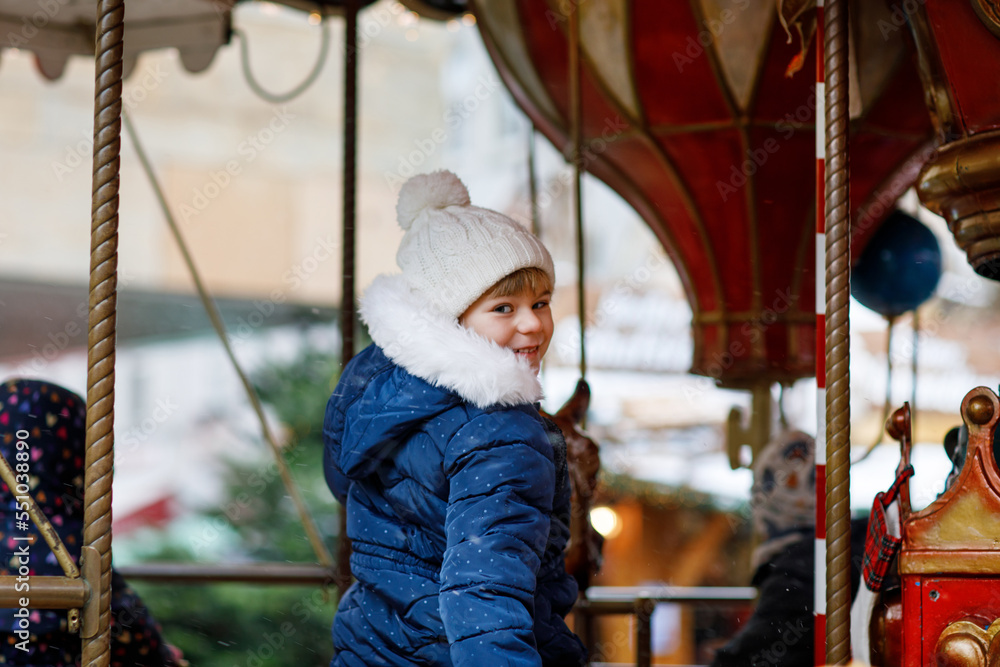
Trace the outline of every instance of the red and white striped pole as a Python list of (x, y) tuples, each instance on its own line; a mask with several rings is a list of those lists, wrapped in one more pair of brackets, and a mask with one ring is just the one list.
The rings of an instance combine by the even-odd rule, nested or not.
[(824, 17), (824, 0), (817, 0), (816, 38), (815, 101), (816, 200), (815, 207), (816, 233), (816, 264), (815, 268), (817, 421), (815, 455), (816, 483), (814, 623), (814, 665), (826, 665), (826, 427), (826, 349), (825, 334), (826, 290), (825, 149), (826, 140), (825, 120)]

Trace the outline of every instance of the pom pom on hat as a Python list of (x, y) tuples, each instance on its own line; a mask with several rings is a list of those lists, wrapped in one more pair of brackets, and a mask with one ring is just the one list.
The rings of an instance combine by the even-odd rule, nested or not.
[(397, 253), (397, 263), (410, 287), (428, 299), (432, 307), (449, 317), (458, 318), (474, 302), (501, 279), (521, 269), (538, 268), (547, 274), (554, 286), (555, 274), (552, 259), (544, 245), (526, 228), (506, 215), (470, 204), (468, 191), (456, 175), (447, 170), (413, 176), (401, 188), (397, 205), (398, 222), (405, 232)]
[(431, 173), (417, 175), (408, 180), (401, 188), (396, 208), (398, 223), (403, 230), (410, 230), (414, 221), (427, 209), (442, 209), (452, 206), (470, 206), (470, 200), (467, 188), (455, 174), (449, 171), (442, 170)]

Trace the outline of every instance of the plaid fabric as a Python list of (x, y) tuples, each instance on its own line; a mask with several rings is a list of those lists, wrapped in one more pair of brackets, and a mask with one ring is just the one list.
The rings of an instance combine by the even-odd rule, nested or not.
[(869, 521), (863, 563), (863, 577), (867, 588), (875, 593), (881, 590), (890, 565), (901, 543), (901, 538), (890, 532), (886, 517), (886, 508), (895, 502), (900, 487), (914, 472), (912, 466), (907, 466), (898, 476), (889, 491), (878, 493), (874, 501)]

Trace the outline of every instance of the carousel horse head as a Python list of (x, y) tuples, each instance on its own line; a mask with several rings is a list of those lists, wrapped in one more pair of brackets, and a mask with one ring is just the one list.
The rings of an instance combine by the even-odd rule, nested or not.
[(597, 475), (600, 468), (599, 448), (597, 444), (580, 426), (584, 419), (590, 402), (590, 390), (586, 381), (581, 379), (570, 398), (555, 414), (545, 415), (561, 429), (567, 445), (567, 460), (572, 488), (570, 538), (565, 554), (566, 569), (577, 581), (582, 592), (589, 586), (590, 579), (600, 568), (602, 538), (592, 527), (589, 516), (597, 484)]

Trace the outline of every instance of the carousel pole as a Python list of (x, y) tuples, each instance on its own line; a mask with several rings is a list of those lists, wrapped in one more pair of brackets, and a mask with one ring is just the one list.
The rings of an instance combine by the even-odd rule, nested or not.
[(83, 665), (106, 667), (110, 661), (110, 598), (112, 523), (111, 504), (113, 469), (113, 443), (117, 278), (117, 256), (123, 63), (124, 0), (98, 0), (95, 45), (95, 96), (91, 252), (89, 296), (87, 397), (84, 508), (84, 542), (81, 555), (82, 570), (91, 590), (83, 611), (81, 631)]
[(826, 396), (826, 613), (826, 661), (833, 665), (846, 664), (850, 659), (850, 522), (849, 518), (850, 446), (850, 371), (849, 367), (850, 233), (848, 131), (849, 106), (848, 101), (848, 0), (828, 0), (823, 19), (824, 67), (829, 76), (829, 87), (825, 87), (825, 124), (827, 167), (825, 171), (825, 213), (829, 231), (826, 237), (826, 368), (828, 392)]
[(573, 176), (573, 186), (572, 191), (577, 253), (578, 306), (580, 355), (580, 377), (585, 380), (587, 367), (585, 342), (586, 322), (586, 304), (584, 280), (584, 259), (585, 255), (582, 202), (582, 174), (584, 170), (582, 142), (582, 112), (581, 75), (582, 69), (580, 39), (580, 10), (579, 3), (571, 3), (569, 10), (569, 70), (570, 124)]
[(538, 203), (535, 147), (536, 137), (536, 130), (533, 124), (529, 130), (527, 139), (528, 149), (528, 184), (531, 220), (531, 230), (534, 235), (541, 238), (541, 216)]
[(814, 665), (824, 665), (826, 661), (825, 639), (826, 635), (826, 521), (826, 399), (825, 342), (826, 283), (825, 260), (825, 139), (821, 129), (824, 118), (825, 90), (824, 53), (824, 0), (817, 0), (817, 16), (815, 68), (815, 89), (816, 111), (815, 117), (816, 185), (815, 213), (816, 233), (816, 263), (815, 267), (817, 421), (815, 455), (816, 481), (814, 612)]
[[(343, 169), (342, 290), (340, 320), (341, 342), (341, 369), (345, 368), (355, 353), (354, 331), (356, 315), (355, 304), (355, 245), (357, 146), (357, 83), (358, 63), (357, 18), (360, 7), (360, 0), (347, 0), (344, 7), (345, 25), (345, 61), (343, 137), (344, 146)], [(341, 596), (345, 593), (351, 582), (350, 560), (351, 544), (347, 537), (346, 508), (341, 506), (339, 521), (339, 532), (335, 581)]]

